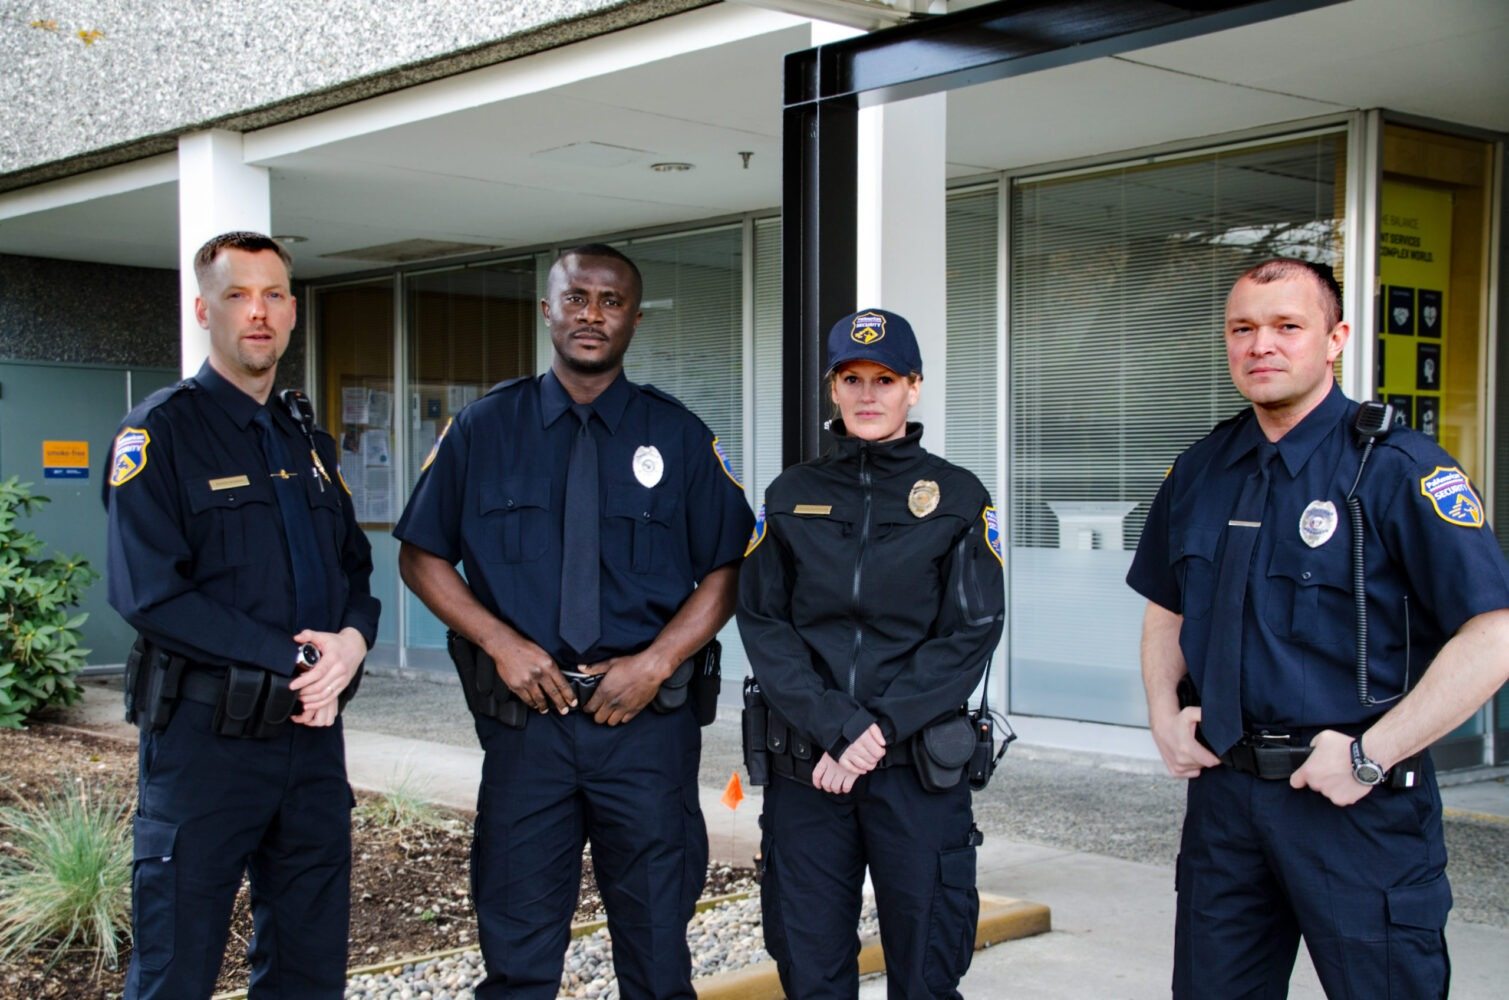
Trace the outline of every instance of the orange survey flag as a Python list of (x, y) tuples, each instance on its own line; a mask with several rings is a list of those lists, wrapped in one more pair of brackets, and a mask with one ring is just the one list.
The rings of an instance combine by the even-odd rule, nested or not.
[(725, 788), (720, 800), (728, 809), (735, 810), (744, 799), (741, 782), (738, 771), (734, 770)]

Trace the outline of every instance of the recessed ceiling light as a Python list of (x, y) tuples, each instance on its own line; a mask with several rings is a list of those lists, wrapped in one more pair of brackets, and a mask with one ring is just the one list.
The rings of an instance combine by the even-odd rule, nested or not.
[(685, 172), (693, 169), (693, 164), (685, 162), (660, 162), (651, 164), (650, 169), (656, 172), (661, 172), (665, 173), (674, 172)]
[(278, 242), (288, 244), (295, 244), (305, 242), (309, 239), (303, 235), (285, 234), (276, 234), (271, 237)]

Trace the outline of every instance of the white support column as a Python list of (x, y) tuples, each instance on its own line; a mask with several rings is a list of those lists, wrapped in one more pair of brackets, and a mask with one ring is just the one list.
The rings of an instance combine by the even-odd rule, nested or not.
[(181, 367), (184, 375), (194, 374), (209, 353), (208, 333), (198, 325), (193, 311), (198, 288), (193, 269), (193, 256), (205, 241), (218, 234), (235, 230), (249, 230), (271, 235), (269, 170), (244, 163), (241, 133), (213, 129), (180, 137), (178, 148), (179, 220), (181, 315)]
[(917, 333), (925, 376), (922, 398), (911, 417), (925, 423), (924, 445), (937, 455), (945, 452), (946, 328), (946, 93), (861, 109), (859, 118), (858, 153), (857, 308), (884, 308), (907, 317)]

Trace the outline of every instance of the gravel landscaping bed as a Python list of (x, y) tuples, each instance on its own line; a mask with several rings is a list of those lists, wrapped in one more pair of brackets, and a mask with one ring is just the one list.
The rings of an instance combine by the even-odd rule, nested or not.
[[(695, 978), (730, 972), (769, 959), (764, 949), (760, 918), (760, 901), (757, 891), (750, 896), (721, 903), (695, 915), (688, 929)], [(468, 951), (410, 964), (386, 973), (353, 977), (348, 983), (346, 1000), (472, 1000), (474, 987), (484, 976), (480, 952)], [(590, 1000), (617, 1000), (619, 995), (612, 969), (612, 944), (605, 927), (573, 940), (567, 952), (560, 996)], [(861, 917), (860, 936), (867, 936), (879, 932), (873, 902), (867, 902)]]

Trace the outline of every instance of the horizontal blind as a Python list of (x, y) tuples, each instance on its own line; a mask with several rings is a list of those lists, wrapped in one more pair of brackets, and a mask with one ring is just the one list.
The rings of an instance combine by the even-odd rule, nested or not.
[(1227, 372), (1222, 335), (1225, 297), (1237, 273), (1269, 256), (1293, 256), (1326, 263), (1342, 274), (1344, 135), (1329, 135), (1054, 180), (1017, 182), (1012, 191), (1011, 383), (1012, 536), (1014, 545), (1056, 547), (1059, 533), (1050, 501), (1136, 502), (1124, 523), (1126, 548), (1135, 547), (1150, 502), (1177, 453), (1244, 405)]
[(631, 381), (650, 384), (675, 396), (707, 424), (739, 472), (743, 472), (742, 363), (742, 268), (743, 244), (741, 227), (735, 226), (706, 231), (633, 241), (619, 245), (640, 269), (644, 279), (643, 316), (625, 360), (626, 372)]
[(946, 302), (947, 315), (946, 458), (976, 474), (994, 496), (997, 482), (997, 445), (1000, 422), (997, 407), (999, 329), (998, 324), (999, 197), (996, 187), (959, 192), (948, 197), (946, 213)]
[(765, 490), (782, 469), (782, 345), (781, 222), (779, 217), (757, 220), (754, 225), (753, 295), (754, 299), (754, 423), (755, 439), (749, 452), (751, 459), (749, 481), (756, 509), (763, 501)]

